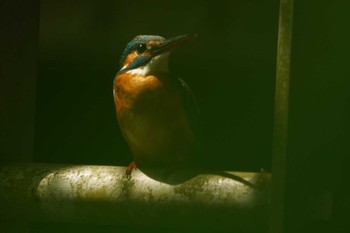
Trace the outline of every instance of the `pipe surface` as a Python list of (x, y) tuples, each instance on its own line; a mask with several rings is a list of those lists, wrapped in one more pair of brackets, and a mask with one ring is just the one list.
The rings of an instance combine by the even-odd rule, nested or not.
[(16, 164), (0, 167), (0, 215), (2, 219), (29, 221), (56, 221), (83, 222), (103, 224), (113, 224), (183, 228), (190, 227), (236, 230), (242, 232), (264, 232), (268, 229), (270, 184), (270, 175), (266, 173), (226, 172), (194, 172), (187, 171), (175, 172), (164, 178), (164, 173), (157, 171), (144, 171), (148, 176), (139, 170), (133, 171), (130, 179), (125, 176), (126, 167), (77, 165), (21, 164)]

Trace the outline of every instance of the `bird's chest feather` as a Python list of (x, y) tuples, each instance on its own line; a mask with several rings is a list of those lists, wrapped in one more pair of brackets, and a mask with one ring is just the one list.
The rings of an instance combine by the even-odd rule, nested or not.
[(144, 77), (136, 75), (120, 74), (117, 79), (114, 88), (114, 99), (118, 116), (119, 117), (134, 117), (141, 116), (146, 117), (151, 116), (156, 117), (160, 111), (170, 107), (172, 105), (178, 105), (180, 100), (174, 88), (167, 82), (158, 77), (151, 75)]
[(173, 143), (177, 143), (181, 144), (183, 140), (187, 141), (192, 139), (193, 135), (188, 122), (187, 116), (182, 107), (181, 98), (175, 88), (163, 77), (149, 76), (145, 77), (131, 76), (127, 74), (120, 74), (117, 79), (114, 88), (114, 99), (119, 123), (123, 132), (124, 136), (133, 150), (134, 154), (147, 154), (151, 155), (163, 150), (165, 152), (171, 147)]

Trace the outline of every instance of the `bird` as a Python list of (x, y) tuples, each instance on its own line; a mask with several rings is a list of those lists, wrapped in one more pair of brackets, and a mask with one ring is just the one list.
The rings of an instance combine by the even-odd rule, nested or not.
[(196, 100), (190, 88), (182, 79), (172, 76), (169, 71), (168, 59), (171, 52), (195, 39), (198, 34), (186, 34), (166, 39), (157, 35), (140, 35), (133, 38), (127, 45), (122, 54), (120, 61), (120, 69), (113, 80), (113, 94), (117, 118), (122, 133), (133, 155), (133, 160), (127, 168), (125, 175), (130, 177), (133, 170), (137, 168), (159, 168), (173, 170), (189, 168), (195, 164), (201, 149), (199, 110)]

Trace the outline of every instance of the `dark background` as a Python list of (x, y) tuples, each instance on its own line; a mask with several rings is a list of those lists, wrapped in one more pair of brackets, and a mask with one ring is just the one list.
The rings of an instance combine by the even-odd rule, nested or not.
[(204, 135), (205, 154), (201, 157), (204, 166), (217, 169), (238, 170), (256, 170), (270, 167), (273, 112), (274, 84), (276, 52), (278, 9), (276, 1), (242, 1), (217, 3), (213, 1), (156, 1), (151, 3), (147, 1), (83, 1), (42, 1), (40, 10), (39, 65), (35, 135), (35, 161), (61, 163), (126, 165), (133, 159), (120, 132), (116, 117), (112, 92), (112, 81), (119, 68), (119, 59), (126, 44), (135, 36), (141, 34), (154, 34), (168, 37), (195, 32), (199, 33), (199, 37), (191, 44), (175, 52), (170, 58), (170, 70), (175, 76), (184, 79), (194, 92), (200, 106)]
[[(119, 59), (126, 43), (138, 34), (155, 34), (168, 37), (195, 32), (200, 36), (192, 43), (174, 53), (170, 59), (170, 71), (187, 82), (195, 94), (201, 109), (205, 150), (201, 162), (207, 169), (257, 171), (263, 168), (269, 171), (271, 163), (276, 55), (278, 26), (278, 0), (196, 1), (95, 1), (90, 0), (64, 1), (12, 0), (1, 2), (1, 36), (0, 111), (1, 161), (82, 164), (127, 165), (132, 159), (130, 152), (120, 133), (116, 118), (112, 94), (112, 81), (119, 68)], [(349, 232), (350, 227), (348, 219), (350, 208), (349, 193), (350, 139), (350, 99), (349, 42), (350, 3), (346, 0), (332, 1), (296, 1), (294, 8), (288, 149), (286, 189), (286, 232)], [(37, 224), (32, 226), (32, 232), (114, 232), (115, 227), (73, 224)], [(120, 231), (151, 232), (157, 229), (120, 227)], [(162, 232), (177, 232), (171, 229), (162, 229)]]

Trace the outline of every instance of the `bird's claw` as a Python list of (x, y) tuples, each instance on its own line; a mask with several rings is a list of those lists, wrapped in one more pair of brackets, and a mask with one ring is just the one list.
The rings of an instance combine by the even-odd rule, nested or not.
[(127, 168), (125, 173), (125, 177), (129, 179), (131, 178), (131, 174), (134, 169), (137, 169), (137, 166), (134, 160), (133, 162), (131, 162)]

